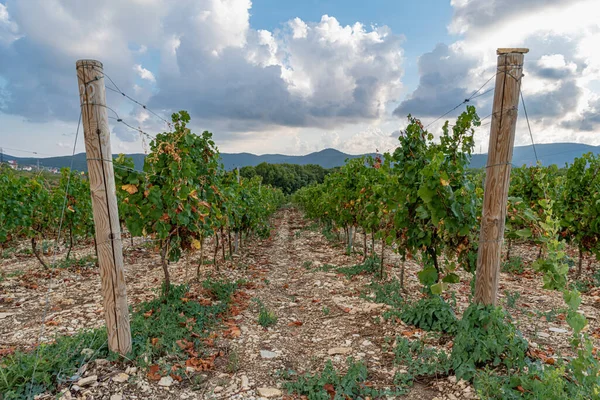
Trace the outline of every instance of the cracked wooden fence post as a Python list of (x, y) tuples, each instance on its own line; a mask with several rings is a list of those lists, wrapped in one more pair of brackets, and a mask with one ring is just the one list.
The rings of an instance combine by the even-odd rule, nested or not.
[(497, 71), (493, 104), (493, 108), (486, 173), (479, 245), (478, 252), (476, 275), (475, 302), (487, 305), (496, 305), (498, 280), (505, 223), (508, 194), (519, 98), (524, 56), (528, 49), (520, 48), (498, 49)]
[(118, 212), (110, 138), (105, 95), (105, 87), (102, 62), (93, 60), (78, 60), (76, 65), (81, 107), (81, 119), (83, 126), (94, 221), (104, 309), (109, 349), (124, 355), (131, 350), (131, 336), (122, 251), (122, 242)]

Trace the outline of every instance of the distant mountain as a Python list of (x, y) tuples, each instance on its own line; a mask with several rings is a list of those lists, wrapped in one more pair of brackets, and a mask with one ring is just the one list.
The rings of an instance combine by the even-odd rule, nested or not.
[(225, 169), (229, 169), (246, 166), (255, 166), (263, 162), (274, 164), (278, 164), (285, 163), (303, 165), (312, 164), (316, 164), (326, 168), (331, 168), (344, 165), (346, 159), (351, 158), (357, 158), (363, 155), (349, 155), (334, 149), (326, 149), (321, 151), (301, 156), (293, 156), (277, 154), (255, 155), (248, 153), (233, 153), (235, 154), (222, 153), (221, 158), (224, 165)]
[[(539, 144), (535, 145), (535, 153), (532, 145), (514, 147), (512, 164), (517, 166), (528, 165), (533, 165), (537, 162), (535, 154), (537, 151), (537, 158), (546, 166), (554, 164), (562, 168), (567, 164), (572, 163), (574, 159), (586, 153), (591, 152), (595, 154), (600, 154), (600, 146), (594, 146), (576, 143), (552, 143), (550, 144)], [(478, 168), (485, 166), (487, 159), (487, 154), (474, 154), (471, 161), (471, 167)]]
[[(359, 157), (362, 155), (349, 155), (334, 149), (327, 149), (301, 156), (293, 156), (277, 154), (256, 155), (248, 153), (221, 153), (221, 160), (226, 170), (246, 166), (255, 166), (263, 162), (276, 164), (281, 163), (300, 164), (298, 165), (315, 164), (320, 165), (325, 168), (330, 168), (343, 165), (346, 159)], [(596, 146), (574, 143), (554, 143), (550, 144), (539, 144), (535, 146), (538, 157), (544, 165), (556, 164), (560, 167), (572, 162), (574, 158), (579, 157), (583, 154), (589, 152), (600, 154), (600, 146)], [(71, 166), (71, 156), (64, 156), (44, 158), (22, 158), (3, 154), (4, 160), (16, 160), (20, 166), (35, 165), (39, 162), (40, 167), (61, 168)], [(513, 164), (518, 166), (535, 164), (536, 158), (532, 146), (522, 146), (514, 148), (513, 157)], [(75, 155), (72, 161), (74, 170), (87, 170), (85, 152)], [(473, 154), (471, 166), (477, 168), (485, 166), (487, 159), (487, 154)], [(134, 161), (136, 169), (142, 169), (145, 154), (130, 154)]]

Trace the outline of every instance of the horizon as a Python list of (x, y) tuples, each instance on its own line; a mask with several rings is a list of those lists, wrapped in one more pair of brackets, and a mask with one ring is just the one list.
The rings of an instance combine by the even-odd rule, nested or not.
[[(165, 130), (165, 122), (171, 113), (183, 109), (190, 112), (192, 131), (210, 130), (221, 153), (305, 155), (331, 148), (352, 155), (387, 151), (397, 144), (397, 132), (406, 127), (406, 115), (412, 113), (437, 134), (445, 120), (453, 121), (465, 104), (438, 121), (441, 116), (468, 97), (482, 119), (490, 115), (497, 47), (527, 47), (522, 88), (535, 144), (568, 142), (600, 146), (600, 60), (594, 48), (600, 39), (600, 9), (593, 0), (540, 1), (513, 8), (513, 0), (499, 0), (486, 7), (486, 0), (401, 2), (382, 0), (370, 5), (357, 0), (317, 2), (281, 2), (273, 0), (200, 0), (184, 4), (171, 4), (159, 0), (146, 3), (109, 0), (93, 7), (65, 2), (0, 0), (0, 147), (17, 149), (20, 158), (32, 153), (53, 157), (72, 153), (80, 106), (74, 65), (77, 59), (97, 59), (103, 63), (105, 72), (113, 153), (144, 153), (144, 145), (134, 127), (153, 134)], [(520, 103), (515, 146), (532, 144), (524, 110)], [(475, 131), (475, 154), (487, 154), (489, 131), (488, 120)], [(84, 152), (82, 134), (75, 145), (75, 152)], [(148, 108), (142, 108), (121, 95), (121, 91)]]
[[(269, 153), (258, 154), (246, 152), (219, 152), (220, 155), (223, 154), (235, 156), (238, 155), (247, 155), (260, 157), (273, 156), (296, 157), (303, 157), (331, 150), (338, 152), (345, 155), (354, 156), (361, 156), (375, 154), (382, 154), (386, 152), (357, 153), (357, 154), (347, 153), (335, 148), (326, 148), (320, 150), (302, 154)], [(515, 145), (513, 149), (521, 149), (536, 146), (534, 147), (550, 145), (579, 145), (600, 148), (600, 145), (592, 145), (584, 143), (568, 142), (557, 142), (553, 143), (541, 143), (518, 145), (520, 146)], [(73, 154), (52, 155), (48, 155), (44, 157), (18, 156), (5, 152), (1, 152), (5, 156), (22, 159), (27, 158), (43, 160), (43, 159), (65, 157), (71, 157)], [(113, 153), (113, 156), (123, 154), (130, 156), (136, 155), (143, 156), (148, 155), (144, 153)], [(487, 155), (487, 152), (473, 152), (472, 155)], [(74, 153), (73, 156), (86, 155), (85, 151)], [(571, 151), (559, 154), (569, 153)], [(546, 156), (554, 155), (555, 154), (545, 155)]]

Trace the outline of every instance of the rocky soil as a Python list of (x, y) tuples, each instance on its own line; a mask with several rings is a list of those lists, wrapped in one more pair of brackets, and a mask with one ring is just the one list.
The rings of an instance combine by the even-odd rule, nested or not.
[[(327, 241), (319, 231), (308, 229), (310, 224), (295, 209), (283, 209), (275, 216), (272, 237), (267, 240), (248, 240), (240, 256), (231, 261), (220, 261), (220, 270), (216, 272), (211, 264), (203, 266), (201, 276), (218, 276), (232, 280), (243, 278), (253, 282), (246, 291), (250, 298), (257, 298), (278, 316), (277, 324), (266, 329), (257, 323), (258, 307), (254, 301), (233, 319), (242, 333), (236, 337), (220, 337), (216, 344), (224, 353), (213, 369), (199, 374), (190, 372), (181, 383), (166, 376), (157, 381), (149, 379), (146, 371), (127, 362), (112, 363), (106, 360), (97, 360), (80, 368), (81, 379), (62, 390), (62, 398), (111, 399), (234, 399), (291, 398), (282, 388), (282, 373), (290, 370), (299, 373), (321, 371), (327, 360), (331, 360), (337, 369), (345, 370), (347, 357), (364, 360), (369, 368), (373, 387), (389, 387), (396, 371), (389, 341), (399, 335), (411, 338), (424, 337), (426, 333), (397, 321), (385, 321), (381, 316), (387, 306), (369, 301), (361, 295), (374, 277), (360, 276), (350, 279), (333, 271), (327, 272), (318, 268), (324, 265), (347, 266), (359, 263), (363, 259), (361, 254), (345, 255), (343, 245)], [(95, 268), (63, 269), (51, 277), (31, 256), (1, 260), (0, 266), (7, 277), (0, 284), (0, 354), (33, 347), (38, 341), (49, 342), (56, 334), (71, 334), (81, 329), (100, 326), (104, 323), (99, 276)], [(564, 304), (560, 294), (542, 289), (542, 277), (528, 270), (520, 275), (501, 273), (500, 303), (507, 308), (508, 297), (516, 299), (509, 311), (532, 347), (546, 356), (568, 354), (571, 331), (564, 320)], [(134, 305), (154, 297), (162, 279), (158, 256), (149, 247), (138, 242), (124, 250), (129, 302)], [(476, 397), (470, 384), (452, 376), (417, 382), (405, 399), (471, 399)], [(589, 330), (597, 340), (600, 335), (599, 324), (600, 290), (594, 289), (584, 295), (581, 308), (590, 322)], [(170, 266), (173, 284), (188, 282), (194, 287), (197, 258), (188, 258)], [(405, 298), (419, 299), (418, 263), (409, 260), (404, 267)], [(465, 281), (453, 286), (458, 314), (467, 307), (470, 293), (469, 282)], [(388, 276), (400, 278), (400, 260), (388, 249), (385, 257)], [(537, 249), (517, 245), (512, 251), (531, 263), (537, 255)], [(77, 257), (93, 253), (93, 246), (77, 248)], [(436, 343), (431, 344), (448, 347), (452, 343)], [(599, 267), (593, 262), (588, 269)]]

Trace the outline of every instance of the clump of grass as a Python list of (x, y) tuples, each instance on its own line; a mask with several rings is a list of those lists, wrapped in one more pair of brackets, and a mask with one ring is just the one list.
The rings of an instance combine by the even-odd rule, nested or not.
[(337, 271), (345, 275), (346, 277), (351, 278), (357, 275), (364, 274), (372, 274), (379, 273), (381, 264), (379, 258), (375, 256), (373, 256), (365, 259), (365, 260), (362, 264), (358, 264), (348, 267), (343, 267), (337, 268)]
[(107, 358), (109, 353), (106, 343), (107, 337), (106, 330), (102, 328), (79, 333), (75, 335), (58, 337), (52, 344), (42, 344), (31, 352), (18, 351), (0, 360), (0, 391), (3, 400), (32, 398), (45, 392), (57, 390), (58, 386), (68, 381), (72, 377), (77, 380), (76, 372), (80, 366), (97, 358)]
[(92, 268), (96, 267), (97, 263), (97, 258), (93, 255), (87, 255), (79, 258), (73, 257), (68, 259), (64, 259), (58, 262), (57, 267), (62, 269), (77, 268)]
[(525, 270), (523, 261), (521, 257), (511, 257), (510, 259), (503, 262), (501, 266), (502, 273), (503, 272), (515, 274), (522, 274)]
[(255, 303), (257, 303), (259, 310), (258, 323), (265, 328), (275, 325), (277, 323), (278, 319), (275, 313), (267, 309), (260, 299), (253, 299)]

